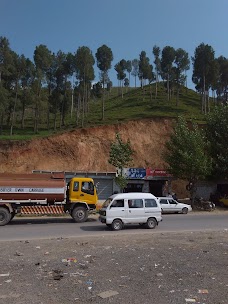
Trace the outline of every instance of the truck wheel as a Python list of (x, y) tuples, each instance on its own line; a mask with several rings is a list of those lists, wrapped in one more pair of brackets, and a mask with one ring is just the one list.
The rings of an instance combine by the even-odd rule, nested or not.
[(152, 229), (153, 229), (157, 226), (157, 222), (156, 219), (152, 218), (150, 218), (148, 219), (146, 224), (147, 228)]
[(123, 222), (121, 220), (117, 219), (115, 219), (112, 223), (111, 225), (112, 229), (112, 230), (117, 231), (123, 229)]
[(9, 223), (11, 219), (11, 215), (9, 211), (5, 208), (4, 207), (0, 207), (0, 226), (3, 226)]
[(78, 223), (85, 222), (87, 220), (88, 216), (88, 210), (86, 208), (82, 207), (75, 207), (72, 212), (71, 215), (75, 222)]

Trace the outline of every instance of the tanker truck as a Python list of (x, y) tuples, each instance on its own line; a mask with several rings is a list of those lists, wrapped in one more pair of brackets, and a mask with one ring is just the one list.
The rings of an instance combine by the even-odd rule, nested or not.
[(64, 173), (34, 173), (28, 174), (0, 173), (0, 226), (8, 224), (16, 214), (36, 215), (59, 214), (69, 214), (75, 222), (81, 223), (87, 220), (89, 213), (96, 211), (96, 204), (98, 199), (95, 185), (92, 178), (80, 177), (74, 177), (67, 183), (64, 177)]

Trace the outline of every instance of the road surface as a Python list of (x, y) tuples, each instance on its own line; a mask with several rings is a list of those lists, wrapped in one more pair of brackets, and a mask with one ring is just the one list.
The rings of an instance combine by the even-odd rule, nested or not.
[(98, 216), (91, 216), (87, 222), (79, 224), (72, 221), (71, 217), (63, 217), (53, 218), (49, 217), (27, 218), (14, 218), (10, 224), (0, 227), (0, 241), (23, 240), (59, 238), (82, 237), (89, 236), (123, 234), (137, 234), (169, 232), (198, 231), (211, 231), (228, 230), (228, 212), (222, 213), (196, 213), (198, 214), (191, 213), (186, 215), (178, 214), (169, 214), (163, 215), (163, 220), (156, 229), (152, 231), (135, 225), (127, 226), (124, 230), (116, 232), (111, 231), (103, 224), (98, 221)]

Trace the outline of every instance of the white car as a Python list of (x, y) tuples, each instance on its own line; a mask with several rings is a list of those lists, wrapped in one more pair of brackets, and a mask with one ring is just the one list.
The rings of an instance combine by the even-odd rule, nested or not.
[(171, 197), (158, 197), (158, 200), (160, 204), (162, 209), (162, 213), (181, 213), (186, 214), (190, 211), (192, 211), (192, 209), (190, 205), (182, 203), (180, 203), (175, 200)]

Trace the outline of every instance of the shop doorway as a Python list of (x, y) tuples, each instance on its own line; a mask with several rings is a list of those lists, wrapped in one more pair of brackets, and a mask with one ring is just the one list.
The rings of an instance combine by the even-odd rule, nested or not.
[(133, 183), (128, 183), (125, 189), (124, 188), (124, 193), (135, 192), (142, 192), (143, 186), (143, 184)]
[(158, 197), (162, 197), (163, 195), (163, 188), (165, 184), (166, 181), (164, 180), (152, 180), (154, 181), (149, 181), (149, 192), (155, 196)]

